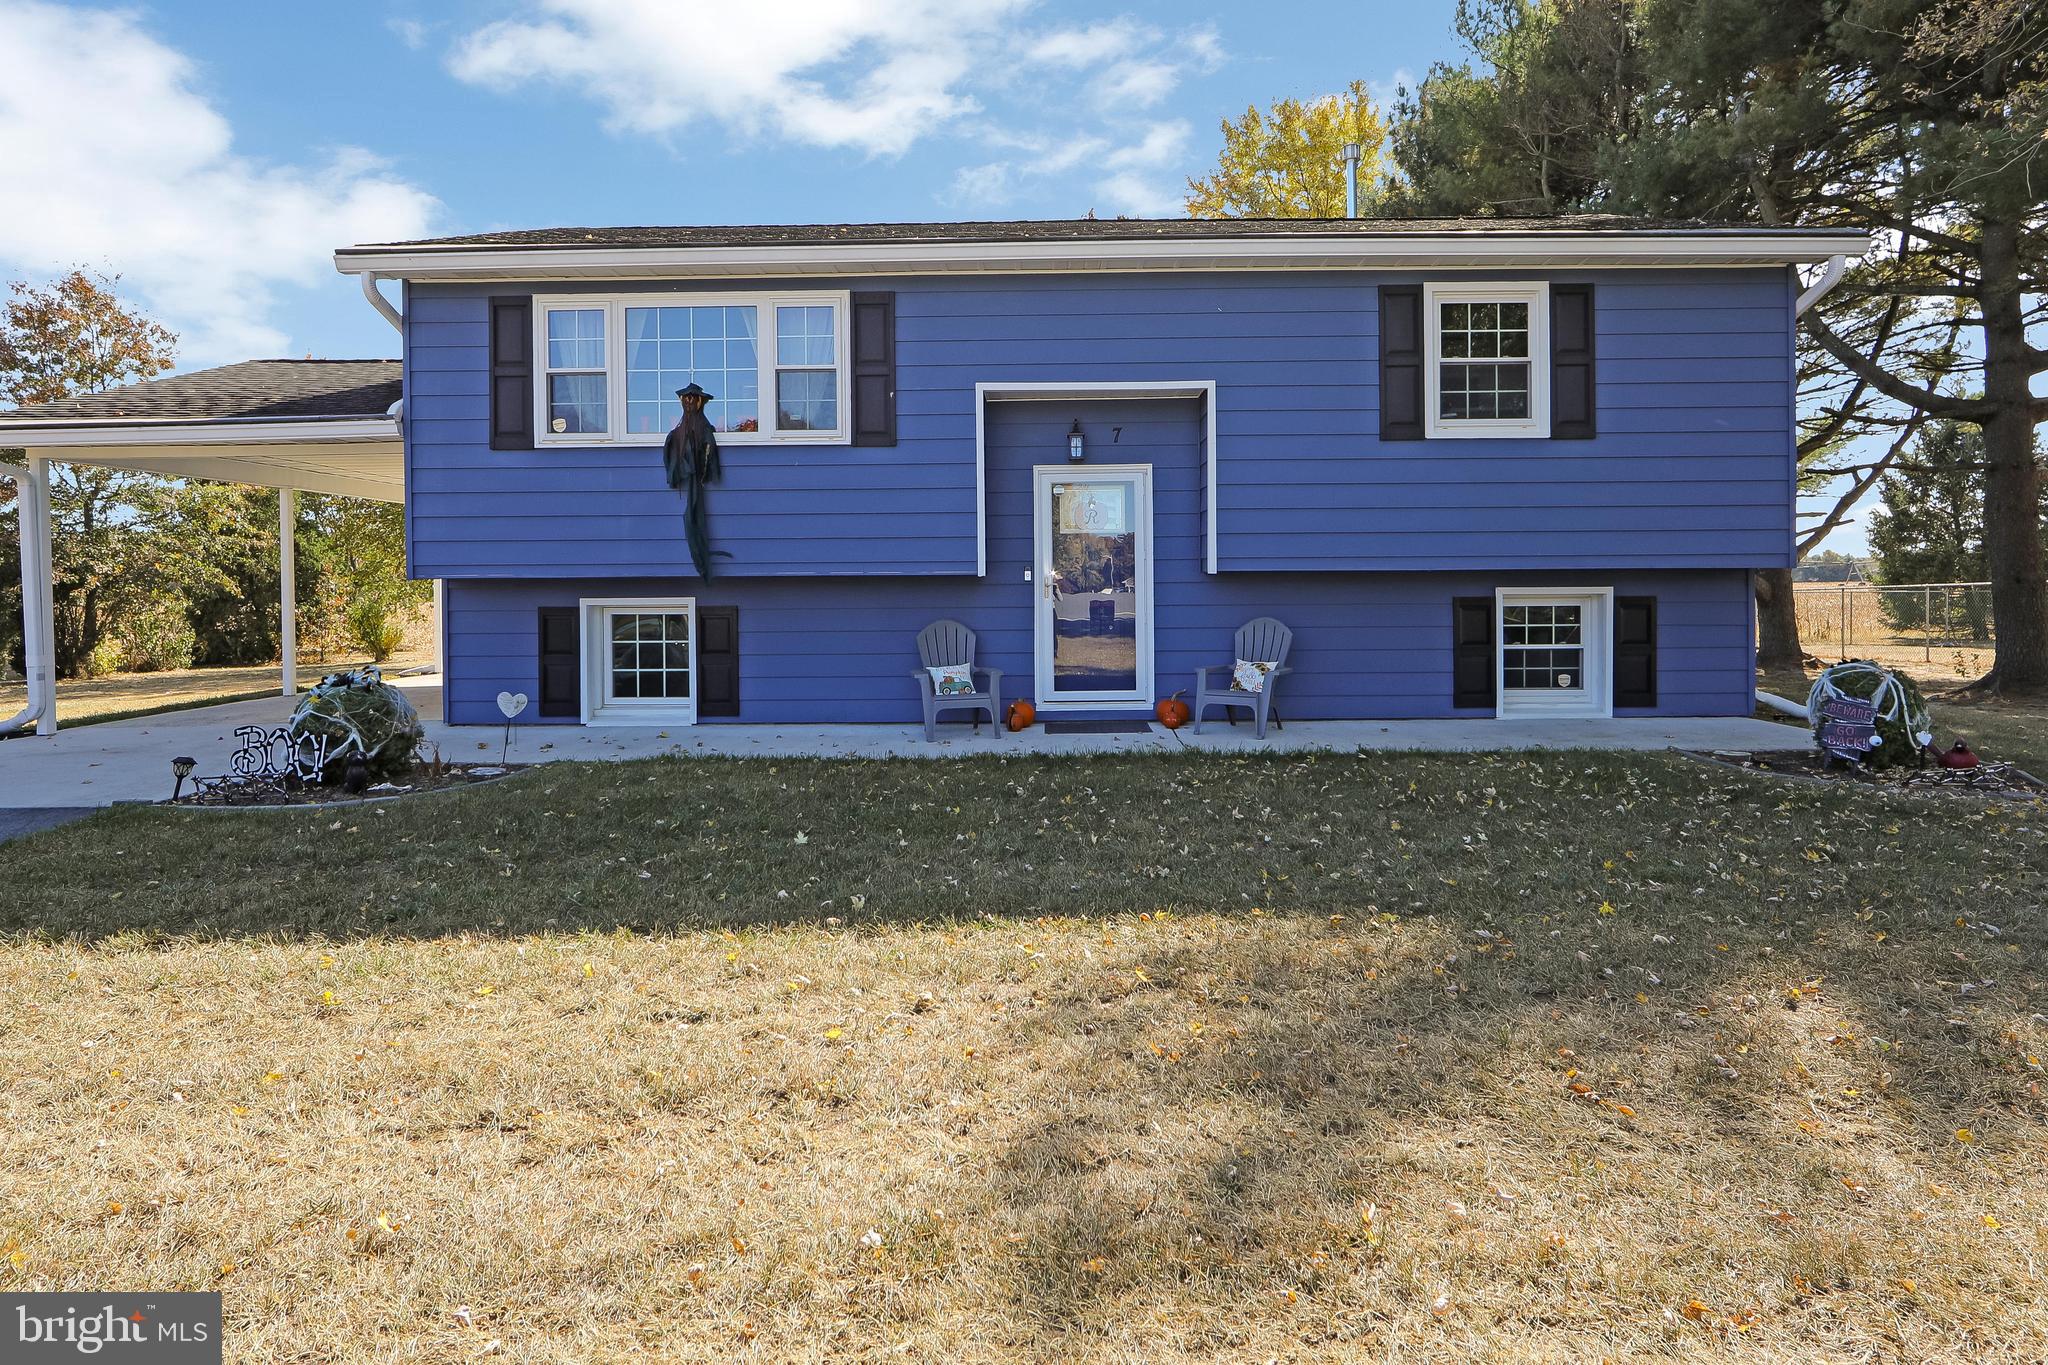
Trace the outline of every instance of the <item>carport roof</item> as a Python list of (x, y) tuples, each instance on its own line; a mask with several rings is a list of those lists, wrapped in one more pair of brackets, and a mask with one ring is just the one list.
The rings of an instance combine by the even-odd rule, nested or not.
[(268, 360), (255, 360), (140, 382), (95, 394), (25, 407), (0, 415), (0, 424), (11, 425), (19, 420), (49, 421), (161, 419), (199, 420), (233, 418), (317, 418), (383, 416), (401, 396), (401, 362), (394, 360)]
[(0, 448), (18, 446), (49, 460), (159, 473), (164, 475), (400, 501), (404, 490), (403, 452), (397, 406), (402, 396), (401, 362), (394, 360), (278, 360), (249, 361), (138, 383), (91, 395), (0, 413)]

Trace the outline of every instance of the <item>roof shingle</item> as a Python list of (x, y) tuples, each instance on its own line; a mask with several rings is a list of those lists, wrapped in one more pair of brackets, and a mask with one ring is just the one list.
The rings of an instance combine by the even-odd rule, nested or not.
[(401, 396), (401, 362), (394, 360), (273, 360), (254, 360), (136, 383), (92, 395), (30, 406), (0, 415), (7, 419), (70, 421), (356, 418), (384, 415)]
[(1625, 234), (1649, 232), (1733, 232), (1794, 237), (1826, 229), (1764, 227), (1749, 223), (1649, 219), (1608, 214), (1581, 214), (1533, 218), (1381, 219), (1090, 219), (790, 225), (555, 227), (364, 245), (380, 247), (507, 247), (511, 248), (616, 247), (658, 248), (1046, 241), (1191, 240), (1256, 237), (1355, 237), (1469, 234)]

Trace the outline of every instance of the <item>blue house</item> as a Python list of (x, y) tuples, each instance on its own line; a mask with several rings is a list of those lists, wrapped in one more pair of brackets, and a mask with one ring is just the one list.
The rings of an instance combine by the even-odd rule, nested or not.
[[(444, 580), (445, 715), (453, 723), (494, 723), (499, 691), (529, 693), (541, 721), (569, 724), (910, 721), (920, 716), (915, 635), (942, 617), (978, 632), (979, 660), (1045, 714), (1147, 712), (1205, 665), (1231, 662), (1233, 631), (1251, 617), (1275, 616), (1293, 628), (1292, 673), (1276, 696), (1287, 718), (1747, 715), (1754, 705), (1752, 573), (1793, 562), (1797, 270), (1865, 249), (1857, 233), (1568, 218), (1526, 221), (1093, 221), (523, 231), (342, 249), (336, 264), (365, 281), (402, 280), (404, 480), (412, 575)], [(688, 383), (707, 389), (724, 471), (704, 495), (713, 562), (698, 574), (685, 539), (685, 498), (665, 478), (661, 447)]]

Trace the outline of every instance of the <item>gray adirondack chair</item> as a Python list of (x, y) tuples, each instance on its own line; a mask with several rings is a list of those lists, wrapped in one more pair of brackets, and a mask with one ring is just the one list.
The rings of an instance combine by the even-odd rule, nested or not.
[[(924, 730), (927, 740), (937, 740), (936, 723), (941, 710), (975, 709), (975, 725), (978, 730), (980, 711), (986, 710), (997, 738), (1003, 733), (999, 712), (1002, 671), (975, 667), (976, 634), (958, 621), (947, 619), (931, 623), (918, 634), (917, 643), (921, 666), (911, 674), (917, 683), (923, 707)], [(987, 679), (975, 692), (942, 697), (937, 694), (928, 668), (967, 663), (977, 679)]]
[[(1276, 665), (1266, 677), (1261, 691), (1254, 693), (1235, 690), (1230, 686), (1233, 664), (1215, 665), (1198, 669), (1193, 715), (1195, 733), (1201, 733), (1204, 713), (1210, 707), (1222, 706), (1231, 725), (1236, 724), (1232, 707), (1253, 711), (1257, 738), (1264, 739), (1269, 715), (1277, 728), (1285, 728), (1274, 700), (1277, 681), (1292, 670), (1285, 666), (1292, 642), (1292, 631), (1276, 618), (1260, 617), (1245, 624), (1235, 634), (1235, 658), (1255, 662), (1273, 661)], [(1211, 682), (1220, 674), (1220, 685)]]

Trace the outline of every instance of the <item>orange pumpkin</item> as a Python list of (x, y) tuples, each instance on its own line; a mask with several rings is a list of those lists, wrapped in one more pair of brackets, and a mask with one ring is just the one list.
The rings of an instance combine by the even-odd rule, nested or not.
[(1013, 702), (1007, 712), (1007, 728), (1012, 732), (1018, 732), (1030, 726), (1035, 720), (1035, 708), (1030, 700), (1019, 699)]
[(1190, 721), (1191, 713), (1189, 705), (1181, 699), (1181, 693), (1177, 692), (1171, 696), (1157, 702), (1155, 706), (1155, 716), (1159, 722), (1170, 730), (1178, 729)]

